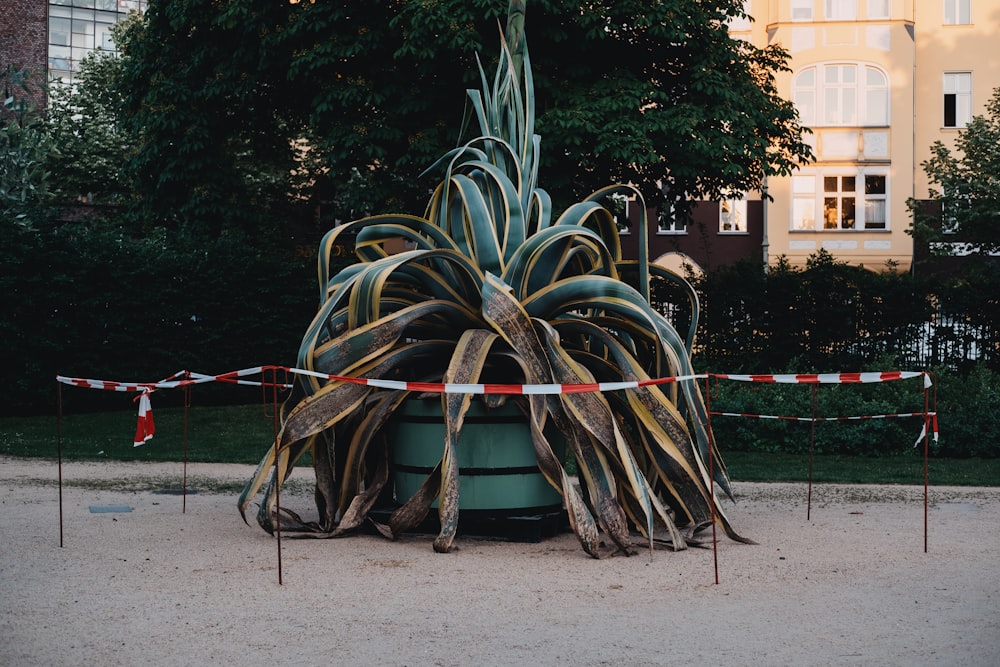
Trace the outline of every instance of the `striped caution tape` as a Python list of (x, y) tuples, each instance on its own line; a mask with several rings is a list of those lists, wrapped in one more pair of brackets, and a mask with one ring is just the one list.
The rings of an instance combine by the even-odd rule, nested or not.
[[(453, 394), (505, 394), (509, 395), (568, 394), (617, 391), (708, 378), (753, 382), (815, 384), (886, 382), (924, 376), (924, 388), (931, 387), (930, 374), (915, 371), (809, 374), (697, 374), (632, 381), (569, 384), (433, 383), (350, 377), (280, 366), (259, 366), (215, 375), (180, 371), (159, 382), (125, 382), (56, 376), (58, 382), (78, 387), (123, 392), (141, 392), (139, 403), (139, 422), (135, 439), (136, 446), (146, 443), (153, 436), (153, 423), (149, 394), (155, 390), (181, 388), (209, 382), (220, 382), (241, 385), (291, 388), (292, 384), (277, 381), (278, 373), (294, 374), (391, 390)], [(926, 415), (921, 413), (829, 418), (808, 418), (712, 412), (716, 415), (803, 421), (857, 420)], [(245, 379), (252, 376), (263, 376), (269, 372), (275, 374), (272, 381)], [(937, 438), (937, 421), (935, 413), (925, 413), (934, 417), (934, 437)]]
[(923, 376), (925, 387), (930, 387), (930, 375), (924, 372), (914, 371), (894, 371), (890, 372), (831, 373), (815, 374), (711, 374), (714, 378), (738, 381), (765, 383), (825, 384), (871, 383), (903, 380)]
[[(936, 443), (939, 438), (937, 412), (918, 412), (857, 416), (819, 417), (803, 417), (768, 415), (764, 415), (748, 413), (720, 412), (713, 411), (709, 414), (714, 416), (735, 417), (806, 422), (855, 421), (878, 419), (916, 417), (920, 417), (930, 420), (932, 438)], [(915, 448), (927, 435), (927, 425), (926, 420), (914, 445)]]
[(801, 417), (785, 416), (765, 415), (746, 413), (720, 412), (714, 411), (710, 414), (719, 416), (782, 420), (808, 422), (845, 421), (910, 417), (936, 417), (937, 412), (923, 412), (897, 413), (876, 415), (854, 416), (822, 417)]
[(249, 376), (261, 375), (267, 372), (282, 372), (387, 389), (439, 393), (496, 394), (529, 395), (534, 394), (565, 394), (616, 391), (707, 378), (766, 383), (830, 384), (837, 383), (866, 383), (902, 380), (923, 376), (926, 387), (930, 386), (930, 377), (926, 372), (911, 371), (811, 374), (696, 374), (631, 381), (567, 384), (504, 384), (496, 383), (464, 384), (417, 382), (343, 376), (280, 366), (259, 366), (215, 375), (209, 375), (187, 371), (182, 371), (167, 379), (157, 382), (122, 382), (57, 376), (57, 381), (79, 387), (128, 392), (134, 392), (183, 387), (208, 382), (221, 382), (241, 385), (291, 387), (288, 383), (258, 381), (245, 379)]

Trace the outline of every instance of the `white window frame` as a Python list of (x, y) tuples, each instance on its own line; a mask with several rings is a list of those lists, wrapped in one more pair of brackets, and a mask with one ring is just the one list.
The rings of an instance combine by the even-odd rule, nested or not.
[(752, 28), (752, 0), (744, 0), (742, 4), (742, 10), (746, 17), (735, 17), (730, 19), (729, 24), (729, 30), (732, 32), (749, 32)]
[(867, 0), (866, 13), (867, 19), (872, 20), (886, 19), (890, 18), (891, 10), (891, 0)]
[(657, 215), (657, 234), (664, 235), (687, 235), (687, 230), (686, 224), (676, 216), (672, 205), (659, 208)]
[[(942, 233), (948, 235), (955, 235), (958, 231), (958, 223), (956, 217), (949, 211), (947, 206), (943, 200), (947, 191), (943, 188), (940, 196), (942, 197), (941, 208), (942, 215), (941, 218), (941, 225)], [(968, 201), (969, 197), (967, 193), (963, 196), (960, 192), (954, 199), (962, 199)]]
[(668, 190), (663, 182), (658, 180), (656, 183), (657, 188), (663, 193), (666, 200), (657, 209), (657, 235), (687, 235), (687, 230), (686, 223), (678, 218), (675, 211), (673, 203), (668, 194)]
[(795, 231), (816, 231), (816, 175), (812, 173), (800, 173), (791, 177), (791, 188), (792, 200), (790, 230)]
[[(942, 86), (942, 128), (960, 129), (966, 127), (972, 119), (972, 72), (944, 72)], [(953, 124), (948, 124), (949, 111), (955, 116)]]
[[(861, 227), (867, 231), (888, 229), (889, 207), (888, 191), (889, 185), (889, 177), (887, 173), (864, 172), (858, 176), (861, 180), (859, 188), (862, 196), (861, 205), (862, 212), (861, 217)], [(879, 183), (880, 178), (882, 192), (870, 192), (869, 187)], [(876, 204), (880, 204), (881, 214), (881, 221), (877, 220), (878, 216), (874, 215)]]
[[(859, 93), (865, 98), (859, 102), (863, 105), (859, 111), (865, 126), (889, 126), (891, 117), (889, 105), (890, 97), (890, 85), (887, 73), (877, 67), (865, 65), (859, 73), (864, 76), (864, 81), (859, 81)], [(880, 82), (871, 82), (871, 74), (876, 74), (882, 78)]]
[[(856, 173), (843, 173), (841, 174), (824, 174), (821, 178), (822, 187), (821, 194), (817, 199), (822, 208), (823, 231), (854, 231), (858, 229), (858, 178)], [(833, 201), (833, 208), (829, 205)]]
[[(801, 173), (792, 177), (791, 192), (790, 231), (797, 232), (849, 233), (889, 231), (891, 227), (890, 212), (890, 180), (888, 167), (862, 167), (858, 168), (832, 168), (816, 170), (810, 173)], [(853, 224), (844, 227), (844, 205), (849, 199), (853, 205)], [(826, 220), (827, 199), (836, 199), (836, 208), (830, 220)], [(867, 193), (869, 185), (884, 185), (883, 192)], [(853, 190), (844, 190), (845, 178), (854, 178)], [(835, 179), (835, 189), (827, 192), (826, 179)], [(873, 212), (880, 208), (882, 220), (873, 219)]]
[(792, 21), (813, 21), (814, 5), (813, 0), (791, 0), (791, 9), (790, 9)]
[(972, 23), (972, 19), (971, 15), (972, 9), (972, 4), (971, 0), (944, 0), (943, 5), (944, 14), (943, 21), (944, 25), (968, 25)]
[(852, 21), (857, 19), (857, 8), (858, 4), (857, 0), (824, 0), (824, 11), (826, 20), (835, 21)]
[[(830, 62), (807, 66), (795, 73), (792, 82), (792, 99), (799, 113), (801, 122), (808, 127), (887, 127), (891, 118), (890, 99), (890, 79), (884, 69), (871, 63), (859, 62)], [(877, 74), (881, 79), (876, 83), (869, 82), (871, 74)], [(843, 80), (849, 72), (854, 81)], [(801, 83), (810, 77), (812, 83)], [(834, 113), (830, 113), (831, 104), (835, 106)], [(829, 80), (833, 74), (836, 81)]]
[(822, 118), (819, 125), (828, 126), (858, 126), (860, 102), (858, 92), (860, 82), (858, 77), (859, 69), (856, 64), (829, 64), (822, 67), (822, 76), (818, 78), (819, 93), (817, 111), (822, 110)]
[(610, 211), (616, 224), (620, 236), (631, 235), (630, 204), (636, 200), (634, 196), (630, 197), (620, 194), (615, 194), (608, 197), (614, 200), (614, 204)]
[(745, 195), (735, 197), (731, 197), (724, 199), (719, 202), (719, 233), (728, 235), (733, 234), (748, 234), (747, 200)]

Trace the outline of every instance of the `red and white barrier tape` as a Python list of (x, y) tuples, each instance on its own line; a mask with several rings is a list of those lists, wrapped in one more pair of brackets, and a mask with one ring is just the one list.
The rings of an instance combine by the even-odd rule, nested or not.
[[(714, 411), (710, 413), (715, 416), (738, 417), (760, 419), (768, 419), (805, 422), (854, 421), (877, 419), (917, 417), (929, 418), (931, 422), (932, 439), (936, 442), (938, 441), (938, 427), (937, 412), (919, 412), (858, 416), (818, 417), (802, 417), (767, 415), (747, 413), (719, 412)], [(914, 446), (920, 443), (926, 435), (927, 427), (925, 422)]]
[[(289, 373), (386, 389), (436, 393), (532, 395), (537, 394), (566, 394), (617, 391), (697, 379), (715, 378), (749, 382), (818, 384), (887, 382), (924, 376), (924, 388), (931, 387), (930, 375), (924, 372), (904, 371), (852, 373), (747, 375), (743, 374), (698, 374), (633, 381), (568, 384), (472, 384), (412, 382), (332, 375), (301, 369), (276, 366), (260, 366), (214, 375), (180, 371), (160, 382), (123, 382), (56, 376), (58, 382), (84, 388), (129, 392), (142, 392), (139, 402), (139, 422), (134, 444), (138, 446), (149, 440), (154, 431), (149, 395), (154, 390), (179, 388), (215, 381), (241, 385), (279, 387), (287, 390), (292, 385), (276, 381), (278, 372)], [(809, 421), (813, 418), (791, 418), (731, 413), (712, 413), (727, 416), (740, 416), (767, 419), (792, 419)], [(918, 416), (924, 413), (842, 418), (821, 418), (814, 421), (838, 419), (868, 419), (895, 416)], [(263, 375), (268, 372), (274, 373), (274, 380), (270, 382), (242, 379), (248, 376)], [(934, 424), (935, 439), (937, 434), (935, 413)]]
[(150, 392), (148, 390), (142, 392), (138, 398), (139, 403), (137, 428), (133, 443), (134, 447), (141, 446), (150, 440), (155, 433), (155, 428), (149, 396)]
[(924, 388), (931, 386), (930, 375), (924, 372), (908, 371), (893, 371), (891, 372), (831, 373), (817, 374), (764, 374), (758, 375), (748, 374), (710, 374), (715, 378), (739, 381), (767, 383), (827, 384), (854, 383), (871, 383), (901, 380), (924, 376)]

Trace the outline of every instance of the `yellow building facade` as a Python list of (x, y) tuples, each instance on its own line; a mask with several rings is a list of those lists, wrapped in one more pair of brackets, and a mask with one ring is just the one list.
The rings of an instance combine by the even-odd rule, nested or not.
[(984, 113), (986, 103), (1000, 83), (1000, 0), (748, 0), (743, 6), (754, 21), (734, 22), (731, 34), (760, 46), (778, 43), (791, 53), (790, 72), (780, 73), (777, 82), (782, 95), (796, 104), (803, 125), (813, 130), (808, 138), (817, 159), (789, 177), (770, 178), (765, 186), (773, 201), (766, 204), (764, 250), (770, 263), (783, 256), (796, 266), (822, 248), (839, 260), (881, 271), (890, 265), (906, 271), (912, 263), (913, 242), (906, 232), (911, 223), (907, 199), (929, 199), (928, 180), (921, 165), (930, 155), (930, 146), (939, 139), (949, 146), (972, 117)]

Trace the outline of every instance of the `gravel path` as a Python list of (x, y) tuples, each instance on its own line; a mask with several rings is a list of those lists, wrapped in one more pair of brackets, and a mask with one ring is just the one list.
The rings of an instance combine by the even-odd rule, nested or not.
[[(1000, 488), (930, 488), (929, 551), (924, 552), (922, 487), (816, 485), (808, 521), (805, 485), (736, 483), (739, 502), (727, 510), (736, 529), (760, 544), (743, 546), (720, 536), (716, 586), (713, 549), (639, 551), (637, 556), (589, 559), (570, 533), (536, 543), (516, 543), (459, 537), (454, 554), (434, 554), (429, 535), (413, 535), (394, 542), (367, 534), (332, 540), (282, 539), (282, 585), (278, 585), (277, 540), (242, 522), (235, 508), (236, 490), (251, 474), (253, 466), (190, 464), (186, 512), (179, 496), (160, 492), (180, 485), (181, 464), (70, 463), (63, 466), (63, 544), (60, 548), (57, 468), (54, 462), (0, 458), (0, 664), (5, 665), (435, 665), (664, 665), (698, 661), (734, 665), (1000, 665)], [(283, 505), (310, 516), (310, 484), (307, 476), (281, 498)]]

